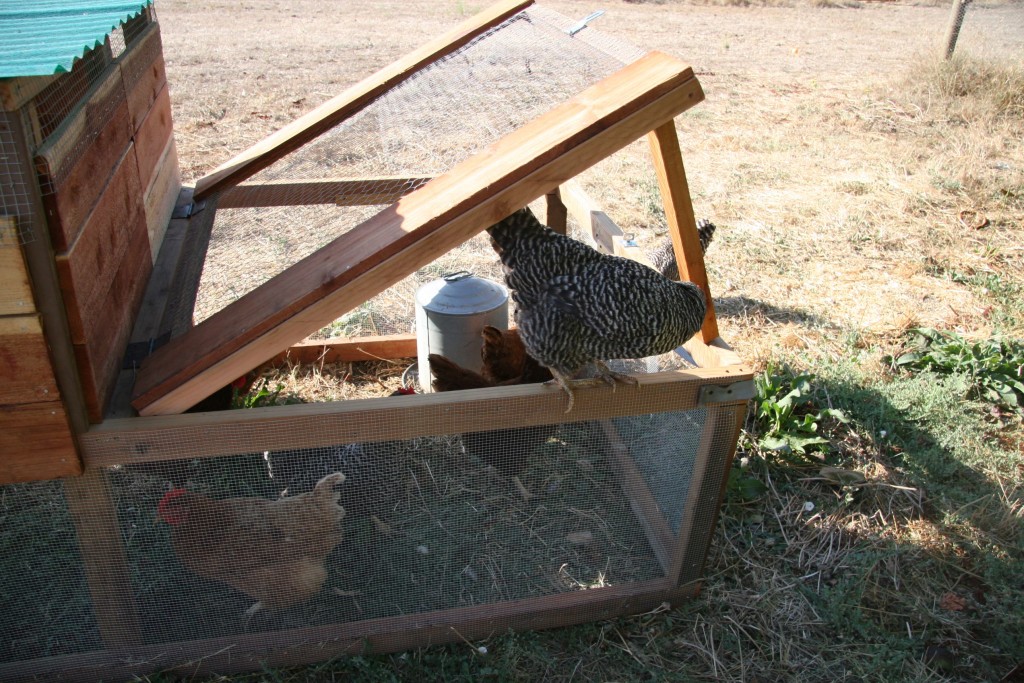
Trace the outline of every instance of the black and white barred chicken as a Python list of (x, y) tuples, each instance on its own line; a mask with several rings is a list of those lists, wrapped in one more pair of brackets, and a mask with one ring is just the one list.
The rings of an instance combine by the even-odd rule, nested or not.
[[(680, 280), (679, 271), (671, 238), (665, 238), (658, 247), (647, 255), (655, 269), (670, 280)], [(699, 219), (697, 226), (698, 237), (702, 253), (706, 253), (717, 227), (708, 219)]]
[(674, 282), (650, 268), (629, 259), (603, 254), (580, 242), (556, 232), (540, 223), (528, 208), (523, 208), (488, 229), (492, 245), (502, 261), (506, 282), (516, 307), (515, 318), (527, 352), (549, 370), (569, 396), (568, 413), (575, 403), (570, 381), (587, 363), (594, 363), (602, 379), (614, 385), (615, 380), (636, 384), (636, 378), (611, 371), (603, 361), (615, 359), (640, 358), (670, 352), (685, 342), (701, 328), (707, 308), (703, 291), (691, 282)]

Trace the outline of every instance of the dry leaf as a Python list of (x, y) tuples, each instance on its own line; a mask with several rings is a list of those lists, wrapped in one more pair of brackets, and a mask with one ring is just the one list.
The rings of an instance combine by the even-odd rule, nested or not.
[(860, 472), (831, 467), (823, 467), (819, 472), (821, 477), (839, 486), (855, 486), (864, 484), (866, 480), (865, 476)]
[(963, 611), (967, 605), (966, 600), (954, 593), (949, 592), (942, 595), (939, 601), (940, 608), (949, 611)]

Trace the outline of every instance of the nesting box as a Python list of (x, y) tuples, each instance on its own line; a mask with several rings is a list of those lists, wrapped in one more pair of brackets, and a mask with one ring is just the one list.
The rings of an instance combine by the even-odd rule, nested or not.
[[(16, 12), (4, 19), (21, 38), (38, 31), (39, 48), (6, 47), (0, 89), (0, 323), (0, 348), (3, 352), (0, 436), (0, 481), (22, 481), (81, 473), (73, 433), (101, 421), (117, 378), (135, 316), (180, 187), (159, 29), (149, 10), (141, 3), (131, 11), (124, 9), (63, 14), (58, 7), (37, 6), (20, 17)], [(65, 40), (97, 46), (64, 61), (48, 48)], [(96, 33), (94, 20), (117, 30)], [(52, 12), (64, 17), (60, 23), (48, 21)]]
[[(704, 98), (692, 69), (667, 55), (643, 52), (541, 7), (522, 1), (499, 3), (279, 131), (185, 190), (152, 269), (109, 400), (95, 404), (104, 419), (74, 429), (85, 470), (80, 476), (4, 487), (1, 570), (13, 583), (0, 604), (13, 627), (0, 627), (0, 679), (92, 680), (135, 676), (159, 669), (221, 672), (316, 661), (346, 653), (380, 652), (634, 613), (695, 595), (751, 388), (751, 374), (719, 337), (712, 304), (699, 334), (666, 359), (647, 359), (617, 368), (637, 375), (637, 387), (581, 383), (569, 413), (560, 387), (524, 384), (418, 395), (236, 410), (185, 412), (230, 388), (230, 382), (282, 354), (326, 360), (413, 359), (417, 342), (410, 329), (416, 287), (446, 271), (483, 230), (529, 202), (541, 202), (544, 222), (616, 255), (643, 260), (644, 254), (594, 199), (601, 186), (585, 179), (586, 170), (637, 140), (648, 147), (681, 277), (709, 290), (673, 119)], [(249, 272), (271, 250), (288, 254), (285, 266), (247, 284), (217, 280), (217, 258), (244, 262)], [(229, 289), (228, 304), (208, 305), (217, 288)], [(68, 345), (78, 345), (68, 312)]]

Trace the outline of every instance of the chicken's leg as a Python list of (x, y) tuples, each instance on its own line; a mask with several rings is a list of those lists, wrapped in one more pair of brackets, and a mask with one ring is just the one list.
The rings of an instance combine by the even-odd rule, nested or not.
[(574, 393), (570, 385), (570, 378), (560, 371), (549, 367), (549, 369), (554, 379), (564, 390), (568, 395), (569, 400), (568, 405), (565, 411), (566, 414), (572, 410), (574, 403)]

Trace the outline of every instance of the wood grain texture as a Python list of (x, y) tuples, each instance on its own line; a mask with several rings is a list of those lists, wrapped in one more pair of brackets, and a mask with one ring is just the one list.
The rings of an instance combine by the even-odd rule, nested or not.
[(0, 216), (0, 315), (21, 315), (35, 311), (34, 297), (17, 227), (17, 219), (13, 216)]
[(158, 24), (152, 24), (132, 43), (118, 60), (127, 96), (128, 107), (133, 131), (139, 130), (166, 84), (166, 70), (162, 50), (162, 44)]
[(169, 141), (173, 141), (173, 129), (171, 113), (171, 105), (168, 88), (166, 84), (157, 95), (156, 99), (144, 120), (134, 135), (134, 146), (138, 167), (138, 174), (145, 188), (158, 172), (158, 164), (164, 156)]
[(501, 0), (424, 46), (365, 79), (219, 167), (196, 183), (195, 196), (200, 198), (246, 179), (362, 109), (382, 93), (405, 80), (426, 66), (453, 52), (488, 30), (532, 4), (534, 0)]
[(166, 146), (160, 159), (157, 163), (144, 194), (143, 202), (150, 247), (151, 259), (155, 262), (167, 229), (182, 186), (174, 137), (170, 136), (166, 142)]
[(21, 405), (0, 405), (0, 484), (50, 479), (81, 474), (82, 464), (76, 450), (73, 434), (62, 402), (55, 400), (50, 402)]
[(648, 136), (669, 232), (672, 240), (679, 269), (680, 279), (692, 282), (704, 291), (707, 307), (705, 318), (701, 330), (703, 340), (707, 343), (719, 337), (719, 334), (712, 296), (709, 286), (688, 186), (674, 121), (669, 121), (652, 131)]
[(120, 370), (136, 313), (139, 309), (148, 278), (153, 266), (150, 255), (149, 241), (144, 224), (135, 230), (124, 256), (117, 268), (112, 284), (92, 317), (88, 319), (87, 334), (84, 342), (75, 344), (74, 349), (89, 419), (93, 424), (102, 420)]
[(106, 651), (55, 657), (0, 665), (0, 677), (5, 681), (53, 681), (90, 683), (97, 680), (129, 680), (161, 669), (187, 678), (314, 663), (338, 656), (387, 653), (453, 642), (485, 639), (513, 630), (539, 630), (646, 612), (667, 603), (675, 608), (696, 594), (695, 587), (674, 588), (663, 579), (495, 603), (339, 624), (156, 645), (123, 647)]
[(87, 463), (100, 466), (174, 459), (215, 457), (255, 451), (295, 449), (371, 441), (436, 436), (606, 418), (696, 408), (700, 387), (709, 384), (719, 385), (753, 377), (742, 368), (712, 370), (682, 370), (637, 376), (639, 389), (631, 387), (616, 389), (601, 381), (581, 381), (574, 384), (575, 406), (567, 417), (565, 392), (553, 384), (534, 384), (360, 400), (112, 420), (94, 426), (80, 438)]
[[(131, 143), (132, 131), (119, 69), (112, 64), (87, 97), (40, 149), (35, 158), (35, 164), (44, 191), (43, 198), (54, 249), (59, 252), (64, 251), (74, 242), (104, 191), (115, 169)], [(77, 152), (84, 145), (84, 151)]]
[(225, 189), (219, 196), (218, 208), (233, 208), (333, 204), (340, 206), (351, 206), (393, 203), (431, 180), (432, 176), (404, 176), (351, 179), (322, 179), (295, 181), (282, 180), (259, 183), (245, 183)]
[(57, 256), (56, 263), (73, 342), (77, 344), (86, 344), (109, 305), (111, 286), (135, 234), (146, 231), (145, 211), (142, 199), (142, 187), (134, 154), (134, 147), (130, 145), (118, 162), (94, 209), (89, 215), (81, 232), (67, 251)]
[(0, 317), (0, 405), (23, 404), (54, 401), (60, 398), (50, 359), (49, 352), (39, 316), (35, 314)]
[(199, 400), (453, 248), (504, 217), (700, 101), (704, 95), (689, 66), (661, 53), (651, 53), (506, 137), (391, 206), (236, 301), (154, 354), (141, 369), (133, 403), (142, 415), (179, 413)]

